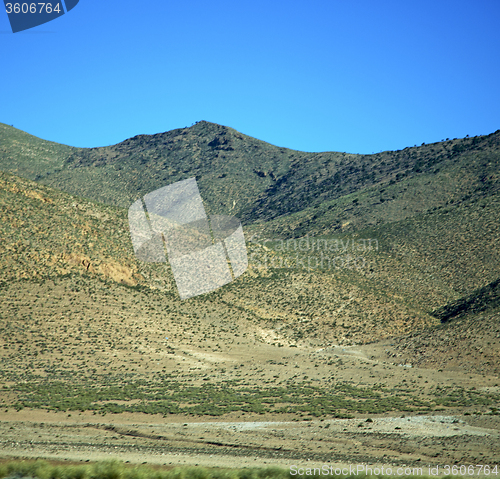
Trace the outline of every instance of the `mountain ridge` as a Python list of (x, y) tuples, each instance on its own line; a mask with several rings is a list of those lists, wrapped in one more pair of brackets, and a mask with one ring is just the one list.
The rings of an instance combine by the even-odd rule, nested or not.
[[(498, 153), (500, 149), (500, 130), (486, 136), (453, 140), (372, 155), (360, 155), (337, 152), (307, 153), (271, 145), (238, 132), (228, 127), (203, 121), (191, 126), (153, 135), (138, 135), (112, 146), (86, 149), (49, 145), (52, 149), (42, 162), (26, 155), (11, 163), (13, 145), (5, 145), (5, 124), (0, 130), (0, 169), (14, 173), (95, 201), (126, 207), (139, 197), (166, 184), (192, 177), (196, 177), (209, 214), (231, 214), (239, 217), (245, 225), (274, 221), (294, 215), (304, 216), (295, 235), (299, 236), (324, 217), (335, 216), (332, 231), (342, 231), (346, 223), (358, 228), (367, 226), (374, 210), (378, 210), (384, 222), (399, 213), (408, 212), (409, 201), (399, 201), (397, 185), (406, 182), (411, 189), (419, 188), (427, 198), (421, 202), (421, 211), (444, 206), (448, 200), (460, 201), (472, 195), (486, 195), (499, 190)], [(440, 192), (432, 187), (433, 194), (427, 194), (422, 184), (427, 177), (432, 180), (434, 175), (441, 176)], [(461, 181), (462, 171), (468, 175), (467, 182)], [(351, 200), (348, 206), (344, 204), (347, 197)]]

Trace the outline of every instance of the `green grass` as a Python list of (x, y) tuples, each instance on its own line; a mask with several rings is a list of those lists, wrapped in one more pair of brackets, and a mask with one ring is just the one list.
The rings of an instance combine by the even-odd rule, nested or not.
[[(352, 418), (354, 414), (381, 414), (393, 411), (397, 412), (424, 413), (445, 408), (469, 408), (476, 407), (496, 410), (500, 402), (500, 394), (459, 387), (438, 387), (425, 397), (419, 396), (419, 391), (407, 385), (388, 388), (377, 385), (370, 387), (361, 387), (343, 383), (323, 387), (306, 380), (290, 382), (285, 386), (248, 386), (245, 379), (226, 380), (223, 384), (208, 382), (202, 386), (196, 386), (165, 375), (163, 380), (140, 380), (119, 376), (95, 377), (77, 380), (73, 372), (65, 380), (53, 381), (42, 380), (33, 376), (27, 381), (10, 387), (4, 386), (3, 392), (14, 393), (18, 398), (12, 403), (5, 403), (0, 406), (19, 410), (26, 408), (45, 409), (59, 411), (93, 411), (97, 414), (132, 412), (167, 415), (178, 414), (197, 416), (220, 416), (233, 412), (264, 414), (292, 414), (302, 417)], [(52, 375), (57, 375), (57, 371), (52, 371)]]
[[(281, 479), (299, 477), (331, 477), (340, 478), (355, 477), (359, 478), (376, 477), (380, 479), (396, 477), (379, 474), (375, 475), (361, 473), (346, 475), (335, 475), (335, 467), (327, 464), (324, 469), (303, 464), (298, 464), (294, 468), (287, 469), (275, 466), (263, 468), (213, 468), (197, 466), (163, 467), (153, 467), (146, 465), (135, 466), (127, 465), (115, 460), (79, 465), (54, 465), (41, 460), (34, 461), (10, 461), (0, 465), (0, 479), (5, 477), (14, 478), (26, 477), (40, 479)], [(406, 467), (402, 468), (411, 472), (400, 477), (418, 477), (422, 479), (428, 479), (435, 476), (424, 475), (428, 470), (428, 466), (423, 467)], [(446, 479), (462, 479), (464, 476), (454, 474), (446, 476), (438, 476)], [(475, 477), (487, 477), (483, 475)]]
[[(109, 385), (109, 379), (75, 385), (74, 381), (60, 382), (31, 382), (16, 385), (6, 390), (18, 394), (18, 400), (13, 404), (5, 404), (1, 407), (13, 407), (19, 410), (25, 407), (63, 411), (90, 410), (100, 413), (140, 412), (150, 414), (179, 414), (220, 416), (231, 412), (293, 414), (302, 416), (348, 418), (354, 413), (367, 414), (378, 414), (391, 411), (408, 412), (424, 412), (432, 410), (433, 406), (444, 404), (441, 399), (429, 402), (417, 398), (410, 392), (403, 389), (391, 390), (380, 387), (366, 388), (342, 384), (334, 385), (327, 389), (306, 381), (290, 384), (285, 387), (247, 387), (242, 380), (234, 380), (221, 385), (208, 383), (203, 386), (189, 386), (176, 380), (152, 381), (131, 381), (124, 378), (119, 378)], [(494, 400), (481, 397), (481, 402), (468, 400), (467, 403), (486, 405), (493, 404)]]
[(126, 465), (118, 461), (112, 461), (101, 462), (85, 465), (54, 465), (41, 460), (36, 461), (13, 461), (0, 465), (0, 478), (9, 477), (28, 477), (40, 479), (278, 479), (290, 477), (288, 471), (275, 467), (243, 469), (209, 468), (203, 467), (194, 467), (154, 468), (142, 465), (134, 467)]

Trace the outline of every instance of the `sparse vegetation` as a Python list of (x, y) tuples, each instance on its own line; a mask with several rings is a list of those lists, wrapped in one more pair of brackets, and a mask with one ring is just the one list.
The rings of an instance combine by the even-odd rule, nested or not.
[(289, 472), (276, 467), (244, 469), (231, 469), (195, 467), (155, 468), (144, 465), (131, 467), (117, 461), (102, 462), (86, 465), (53, 465), (43, 461), (29, 461), (17, 462), (13, 461), (5, 464), (0, 464), (0, 478), (9, 477), (24, 477), (42, 479), (62, 478), (67, 479), (178, 479), (182, 478), (191, 479), (278, 479), (290, 477)]
[[(318, 422), (347, 417), (357, 421), (355, 429), (341, 428), (335, 433), (365, 434), (378, 424), (365, 416), (464, 414), (470, 421), (496, 420), (500, 409), (498, 384), (500, 341), (497, 291), (500, 266), (499, 132), (483, 137), (469, 138), (374, 155), (310, 154), (274, 147), (218, 125), (201, 122), (192, 127), (154, 136), (142, 135), (112, 147), (83, 150), (45, 142), (0, 124), (0, 168), (20, 174), (0, 173), (0, 265), (0, 408), (9, 421), (35, 410), (74, 422), (81, 416), (114, 418), (142, 414), (189, 420), (295, 420), (316, 433), (290, 448), (296, 453), (318, 449), (322, 459), (334, 451)], [(162, 185), (196, 175), (209, 213), (234, 214), (243, 220), (250, 261), (247, 273), (218, 290), (180, 303), (169, 265), (143, 264), (133, 256), (125, 208), (132, 200)], [(378, 248), (359, 251), (363, 267), (331, 267), (317, 267), (318, 249), (284, 249), (276, 239), (305, 242), (310, 237), (342, 245), (332, 256), (352, 255), (355, 242), (372, 239)], [(468, 443), (454, 443), (446, 457), (475, 462), (485, 459)], [(431, 441), (409, 449), (409, 455), (424, 450), (428, 461), (445, 459)], [(231, 449), (235, 444), (202, 437), (190, 438), (197, 447)], [(361, 456), (363, 449), (349, 445), (342, 460)], [(391, 425), (390, 434), (406, 431), (403, 424)], [(267, 451), (275, 458), (282, 453), (274, 443)], [(160, 435), (140, 432), (145, 440), (159, 440)], [(495, 446), (485, 441), (487, 453), (496, 454)], [(5, 431), (14, 438), (18, 431), (14, 425)]]

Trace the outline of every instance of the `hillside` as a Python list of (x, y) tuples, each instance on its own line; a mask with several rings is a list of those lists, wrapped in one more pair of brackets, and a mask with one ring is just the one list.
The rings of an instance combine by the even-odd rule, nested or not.
[(499, 172), (500, 130), (488, 136), (459, 139), (371, 155), (357, 155), (338, 152), (308, 153), (277, 147), (250, 137), (224, 126), (202, 121), (193, 126), (154, 135), (140, 135), (113, 146), (87, 149), (72, 148), (43, 141), (0, 123), (0, 170), (8, 171), (76, 195), (113, 205), (127, 207), (138, 197), (167, 184), (191, 177), (196, 177), (209, 213), (236, 214), (246, 226), (260, 222), (268, 233), (299, 237), (308, 233), (332, 233), (362, 229), (368, 226), (400, 220), (471, 199), (485, 198), (499, 191)]
[[(109, 281), (137, 288), (167, 293), (167, 297), (174, 305), (179, 300), (168, 264), (145, 264), (134, 258), (127, 222), (127, 210), (93, 203), (12, 175), (0, 173), (0, 229), (2, 237), (9, 239), (0, 246), (1, 280), (7, 289), (18, 283), (74, 278), (81, 278), (96, 284)], [(373, 321), (380, 323), (378, 334), (384, 337), (391, 331), (406, 331), (409, 327), (436, 321), (424, 310), (411, 303), (411, 296), (404, 302), (380, 290), (364, 269), (349, 268), (309, 270), (299, 264), (291, 268), (279, 268), (278, 255), (259, 243), (249, 243), (249, 270), (245, 275), (225, 288), (187, 302), (188, 307), (195, 307), (198, 301), (214, 300), (221, 315), (245, 312), (270, 330), (279, 329), (281, 333), (269, 332), (270, 338), (281, 338), (287, 342), (299, 340), (319, 342), (335, 339), (344, 341), (363, 340), (374, 335), (362, 325)], [(365, 263), (373, 261), (379, 252), (374, 249), (362, 252)], [(266, 257), (275, 258), (276, 264), (266, 263)], [(306, 261), (311, 252), (306, 251), (300, 254)], [(376, 319), (383, 313), (384, 320)], [(404, 325), (403, 318), (410, 318)], [(315, 334), (307, 334), (312, 328)], [(318, 284), (324, 285), (319, 291)]]
[[(135, 137), (112, 147), (81, 150), (43, 141), (0, 124), (0, 165), (6, 172), (0, 172), (0, 382), (0, 428), (7, 441), (0, 446), (19, 456), (18, 437), (34, 437), (33, 424), (56, 420), (34, 449), (41, 451), (114, 446), (127, 455), (133, 438), (142, 455), (168, 447), (177, 454), (212, 454), (304, 457), (373, 462), (385, 447), (393, 463), (494, 460), (498, 452), (496, 431), (473, 428), (494, 421), (500, 407), (498, 356), (500, 349), (498, 297), (500, 218), (498, 132), (484, 138), (458, 140), (369, 156), (351, 155), (343, 173), (337, 168), (346, 158), (340, 153), (303, 153), (274, 147), (219, 125), (202, 122), (190, 128), (157, 135)], [(211, 293), (180, 302), (169, 264), (144, 264), (134, 257), (128, 229), (127, 209), (132, 199), (155, 188), (191, 176), (197, 176), (207, 209), (243, 217), (249, 258), (249, 270), (233, 282)], [(208, 421), (212, 416), (227, 421), (278, 421), (279, 436), (237, 435), (206, 426), (186, 433), (163, 428), (165, 422)], [(437, 414), (456, 426), (454, 436), (443, 441), (432, 418)], [(126, 428), (127, 421), (162, 423), (162, 434), (153, 434), (148, 424), (139, 430)], [(353, 418), (340, 425), (331, 423), (338, 440), (319, 430), (339, 418)], [(314, 434), (327, 438), (310, 449)], [(414, 430), (423, 420), (427, 426), (420, 437)], [(463, 420), (472, 413), (476, 422), (462, 426)], [(409, 425), (401, 414), (412, 414)], [(84, 439), (91, 427), (94, 439)]]
[(394, 348), (387, 356), (403, 363), (408, 363), (419, 368), (448, 370), (460, 372), (469, 372), (473, 374), (490, 374), (500, 377), (500, 307), (490, 308), (482, 314), (474, 314), (462, 315), (459, 319), (435, 327), (423, 332), (417, 332), (396, 338)]
[[(131, 285), (152, 283), (154, 265), (138, 265), (131, 251), (125, 208), (138, 196), (178, 179), (196, 176), (208, 211), (234, 214), (242, 218), (250, 250), (251, 268), (260, 282), (270, 283), (263, 293), (257, 283), (250, 287), (253, 272), (246, 276), (237, 295), (241, 304), (250, 305), (271, 318), (326, 318), (326, 324), (353, 322), (347, 337), (362, 339), (365, 321), (382, 325), (380, 335), (391, 334), (389, 324), (404, 324), (403, 317), (411, 318), (410, 323), (427, 324), (434, 310), (483, 287), (500, 276), (499, 241), (499, 202), (500, 130), (488, 136), (455, 140), (374, 155), (349, 155), (342, 153), (304, 153), (277, 147), (242, 134), (230, 128), (202, 121), (191, 127), (154, 135), (140, 135), (110, 147), (78, 149), (43, 141), (6, 125), (0, 125), (0, 167), (37, 180), (36, 184), (22, 183), (22, 179), (3, 175), (5, 221), (3, 234), (9, 239), (5, 246), (5, 279), (44, 275), (72, 271), (76, 266), (101, 276), (110, 274)], [(325, 238), (341, 244), (376, 244), (376, 249), (362, 247), (355, 250), (363, 267), (310, 271), (291, 261), (297, 251), (269, 251), (270, 240), (302, 238)], [(289, 293), (291, 277), (308, 277), (314, 286), (297, 293), (300, 303)], [(340, 248), (328, 252), (328, 260), (344, 261), (350, 251)], [(301, 256), (315, 262), (323, 252), (312, 249)], [(73, 198), (55, 190), (43, 190), (42, 183), (54, 185), (77, 197)], [(320, 295), (312, 292), (317, 281), (331, 283)], [(175, 291), (170, 272), (162, 284)], [(286, 259), (300, 268), (280, 268)], [(338, 328), (326, 336), (338, 337)], [(111, 205), (91, 203), (81, 197)], [(334, 291), (340, 291), (340, 304)], [(363, 304), (362, 313), (356, 304)]]
[[(186, 322), (190, 318), (211, 317), (219, 327), (219, 335), (232, 343), (232, 329), (220, 326), (231, 320), (235, 328), (244, 328), (247, 341), (278, 346), (326, 346), (330, 344), (360, 344), (404, 334), (417, 334), (439, 323), (441, 318), (433, 309), (458, 298), (462, 291), (473, 291), (476, 285), (500, 274), (497, 250), (499, 200), (494, 196), (487, 202), (460, 205), (425, 215), (414, 221), (406, 220), (362, 232), (357, 236), (322, 237), (331, 244), (352, 244), (360, 238), (371, 238), (376, 246), (356, 252), (360, 267), (345, 266), (330, 269), (314, 266), (321, 251), (314, 251), (312, 243), (320, 238), (311, 237), (309, 249), (298, 252), (294, 249), (284, 251), (274, 244), (255, 237), (249, 242), (249, 270), (238, 280), (215, 292), (180, 303), (168, 265), (143, 264), (135, 259), (130, 242), (125, 209), (93, 203), (3, 172), (0, 176), (0, 235), (8, 240), (0, 246), (0, 260), (5, 322), (17, 317), (35, 319), (45, 324), (54, 313), (89, 318), (106, 323), (118, 313), (111, 306), (99, 308), (98, 304), (108, 304), (110, 291), (116, 290), (114, 299), (124, 305), (119, 316), (128, 322), (142, 316), (162, 317), (160, 311), (171, 311), (171, 320)], [(34, 301), (32, 292), (41, 288), (45, 296), (53, 294), (66, 300), (50, 303)], [(89, 304), (80, 301), (82, 288), (96, 298)], [(345, 250), (327, 254), (327, 258), (348, 258)], [(474, 253), (462, 261), (464, 246)], [(195, 321), (190, 327), (205, 335)], [(151, 293), (159, 303), (149, 305)], [(207, 300), (212, 305), (211, 314), (206, 311)]]
[(472, 315), (476, 315), (481, 312), (487, 311), (500, 308), (500, 279), (498, 279), (477, 290), (466, 297), (455, 301), (444, 306), (433, 312), (433, 315), (439, 319), (444, 323), (458, 318)]
[(62, 169), (64, 165), (64, 161), (71, 153), (75, 149), (71, 147), (40, 139), (34, 136), (8, 125), (0, 123), (0, 170), (13, 172), (18, 175), (29, 179), (33, 179), (38, 175), (54, 173)]
[(500, 280), (496, 280), (464, 297), (447, 304), (434, 311), (433, 315), (443, 323), (423, 332), (417, 332), (395, 339), (396, 344), (394, 356), (404, 362), (410, 362), (416, 366), (426, 368), (443, 368), (459, 371), (500, 375)]
[[(3, 234), (9, 239), (4, 248), (4, 280), (68, 273), (79, 268), (101, 277), (112, 277), (130, 285), (159, 284), (176, 294), (170, 273), (154, 273), (156, 265), (137, 264), (131, 249), (125, 210), (72, 197), (57, 190), (45, 189), (40, 183), (54, 184), (71, 193), (127, 207), (133, 198), (172, 181), (196, 175), (207, 209), (242, 216), (250, 254), (250, 273), (241, 281), (226, 288), (227, 293), (241, 285), (236, 295), (239, 307), (255, 309), (274, 321), (295, 318), (321, 319), (323, 327), (315, 326), (316, 337), (365, 341), (366, 324), (377, 325), (380, 338), (392, 333), (394, 323), (401, 332), (411, 325), (433, 323), (432, 311), (488, 284), (500, 276), (499, 231), (500, 200), (499, 195), (500, 131), (488, 136), (456, 140), (375, 155), (348, 155), (341, 153), (303, 153), (276, 147), (216, 124), (200, 122), (191, 127), (151, 136), (140, 135), (108, 148), (78, 149), (43, 141), (5, 125), (0, 125), (0, 166), (38, 179), (36, 184), (3, 174), (4, 210)], [(376, 249), (362, 247), (355, 250), (362, 267), (311, 271), (293, 257), (297, 251), (272, 251), (273, 240), (301, 238), (322, 238), (342, 244), (376, 244)], [(344, 261), (353, 248), (317, 252), (312, 247), (301, 256), (314, 264), (326, 252), (329, 260)], [(309, 278), (300, 291), (290, 295), (290, 280), (303, 284), (302, 278)], [(315, 290), (316, 283), (331, 284), (318, 294)], [(349, 331), (330, 327), (334, 324), (349, 325)], [(284, 269), (283, 261), (295, 266)]]

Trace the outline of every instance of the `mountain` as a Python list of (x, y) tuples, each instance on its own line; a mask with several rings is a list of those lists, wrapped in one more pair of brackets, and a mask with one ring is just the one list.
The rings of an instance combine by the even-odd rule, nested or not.
[(397, 297), (402, 297), (417, 309), (432, 315), (433, 310), (486, 285), (500, 276), (498, 246), (500, 130), (487, 136), (459, 139), (373, 155), (355, 155), (337, 152), (307, 153), (277, 147), (242, 134), (228, 127), (202, 121), (190, 127), (153, 135), (140, 135), (113, 146), (87, 149), (74, 148), (41, 140), (0, 123), (0, 168), (90, 200), (126, 208), (137, 198), (155, 189), (179, 180), (196, 176), (208, 213), (233, 214), (242, 220), (247, 236), (260, 244), (271, 238), (338, 237), (351, 242), (369, 238), (376, 241), (378, 252), (370, 256), (371, 266), (357, 273), (357, 280)]
[[(178, 302), (176, 290), (169, 264), (144, 264), (135, 258), (130, 239), (126, 209), (91, 202), (7, 173), (0, 173), (0, 236), (5, 239), (0, 250), (1, 281), (7, 290), (19, 282), (73, 281), (77, 280), (98, 284), (110, 282), (130, 287), (138, 291), (163, 291), (169, 301)], [(298, 257), (290, 250), (290, 268), (279, 267), (287, 252), (276, 252), (257, 242), (248, 242), (249, 270), (241, 279), (219, 290), (191, 301), (191, 306), (208, 298), (214, 302), (217, 311), (224, 315), (244, 314), (257, 320), (268, 328), (277, 328), (281, 332), (277, 335), (288, 342), (311, 341), (318, 344), (335, 339), (342, 342), (363, 341), (374, 336), (385, 337), (391, 333), (419, 328), (436, 321), (428, 312), (381, 290), (371, 279), (372, 273), (357, 267), (308, 269), (308, 258), (312, 257), (313, 250), (301, 251)], [(360, 253), (366, 262), (373, 262), (377, 252), (374, 246)], [(314, 323), (314, 334), (307, 333)], [(345, 258), (345, 252), (335, 256)], [(349, 236), (345, 241), (351, 243)]]
[[(149, 414), (156, 425), (169, 415), (185, 427), (193, 416), (221, 416), (229, 421), (296, 420), (302, 434), (316, 417), (323, 439), (329, 418), (364, 418), (334, 433), (343, 437), (314, 443), (316, 459), (378, 464), (381, 448), (400, 451), (389, 460), (407, 464), (455, 462), (477, 464), (498, 456), (498, 443), (489, 432), (472, 438), (457, 427), (454, 442), (412, 436), (411, 448), (392, 430), (380, 434), (379, 421), (398, 419), (403, 434), (413, 434), (414, 422), (391, 416), (413, 414), (411, 421), (422, 421), (420, 414), (451, 414), (484, 427), (496, 420), (500, 401), (498, 355), (500, 351), (499, 254), (500, 224), (500, 131), (484, 137), (458, 139), (373, 155), (354, 155), (336, 152), (304, 153), (273, 146), (219, 125), (202, 122), (191, 127), (155, 135), (140, 135), (110, 147), (81, 149), (44, 141), (5, 125), (0, 125), (0, 377), (0, 418), (19, 421), (8, 430), (8, 448), (20, 441), (19, 424), (33, 437), (29, 424), (44, 424), (55, 410), (54, 418), (86, 425), (67, 443), (86, 444), (87, 425), (111, 434), (102, 444), (138, 432), (112, 426), (122, 412), (144, 415), (129, 417), (134, 424)], [(169, 183), (196, 176), (207, 211), (235, 215), (243, 220), (250, 268), (233, 282), (211, 293), (180, 301), (169, 264), (146, 264), (135, 259), (128, 227), (128, 207), (137, 197)], [(257, 450), (263, 443), (241, 434), (224, 444), (217, 430), (213, 438), (203, 427), (194, 443), (180, 443), (177, 434), (168, 444), (200, 454), (216, 447), (228, 454)], [(331, 455), (344, 438), (357, 444), (373, 444), (373, 451), (364, 457), (348, 446), (343, 457)], [(295, 458), (306, 446), (293, 438), (284, 442), (283, 451)], [(61, 450), (68, 444), (57, 435), (41, 446)], [(165, 436), (149, 433), (139, 441), (163, 441)], [(104, 426), (95, 415), (114, 413)]]
[(443, 323), (424, 331), (419, 331), (394, 339), (395, 346), (390, 353), (404, 363), (408, 362), (417, 367), (431, 369), (444, 369), (463, 372), (500, 375), (500, 363), (497, 359), (500, 355), (500, 320), (499, 279), (477, 290), (466, 297), (452, 302), (440, 308), (433, 313)]
[(500, 279), (498, 279), (477, 290), (465, 297), (444, 306), (433, 312), (433, 315), (445, 323), (452, 320), (469, 315), (476, 315), (481, 312), (500, 308)]
[[(455, 140), (374, 155), (350, 155), (343, 153), (304, 153), (277, 147), (242, 134), (230, 128), (202, 121), (193, 126), (155, 135), (140, 135), (110, 147), (79, 149), (44, 141), (5, 125), (0, 125), (0, 168), (37, 181), (33, 183), (3, 174), (4, 202), (3, 235), (9, 239), (4, 250), (5, 279), (58, 275), (79, 268), (101, 276), (113, 271), (116, 278), (130, 285), (151, 284), (151, 271), (143, 275), (131, 249), (125, 208), (137, 197), (168, 183), (195, 176), (210, 213), (231, 213), (242, 218), (249, 245), (251, 271), (257, 272), (257, 284), (251, 275), (231, 287), (238, 289), (238, 308), (259, 310), (274, 321), (292, 317), (323, 321), (315, 337), (364, 342), (369, 336), (367, 322), (377, 329), (376, 338), (434, 323), (434, 310), (475, 291), (500, 277), (500, 259), (498, 252), (500, 201), (499, 190), (500, 130), (488, 136)], [(363, 267), (310, 270), (325, 253), (330, 261), (344, 262), (349, 253), (356, 253)], [(308, 277), (313, 286), (296, 295), (289, 295), (290, 269), (300, 277)], [(312, 245), (296, 259), (297, 249), (279, 247), (279, 239), (289, 246), (301, 236)], [(314, 238), (336, 244), (336, 250), (314, 250)], [(319, 282), (329, 286), (319, 295), (312, 290)], [(75, 197), (41, 185), (54, 185)], [(259, 290), (262, 281), (269, 283), (266, 293)], [(174, 293), (171, 272), (168, 287)], [(293, 334), (305, 335), (301, 326)]]
[(139, 197), (159, 187), (195, 176), (210, 214), (232, 214), (242, 219), (244, 226), (266, 223), (266, 231), (299, 237), (308, 233), (337, 233), (400, 220), (470, 199), (485, 198), (499, 191), (498, 154), (500, 147), (500, 130), (488, 136), (450, 140), (397, 151), (388, 151), (373, 155), (359, 155), (336, 152), (308, 153), (277, 147), (250, 137), (224, 126), (202, 121), (191, 127), (154, 135), (139, 135), (113, 146), (87, 149), (74, 148), (43, 141), (0, 123), (0, 169), (13, 173), (68, 192), (110, 205), (126, 207)]

